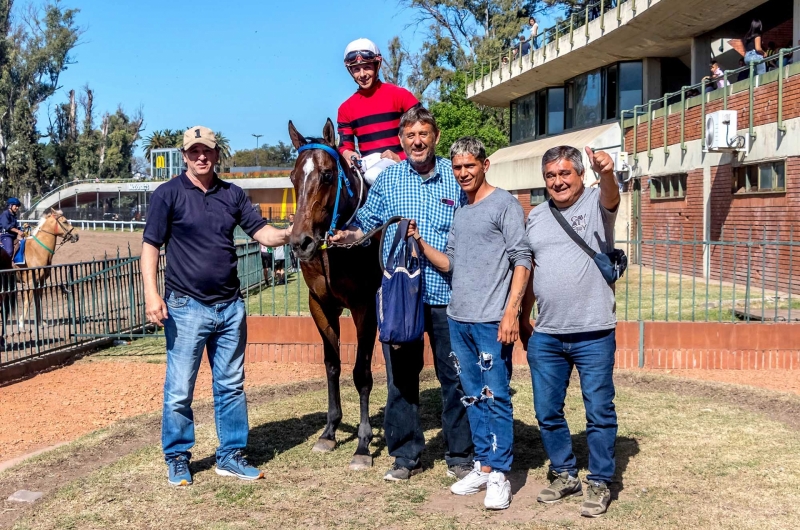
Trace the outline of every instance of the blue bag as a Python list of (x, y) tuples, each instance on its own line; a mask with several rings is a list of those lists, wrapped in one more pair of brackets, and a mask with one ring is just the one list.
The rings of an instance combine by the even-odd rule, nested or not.
[(397, 261), (395, 254), (408, 229), (409, 220), (405, 219), (399, 223), (386, 265), (381, 261), (381, 267), (383, 271), (381, 286), (376, 295), (376, 307), (380, 342), (388, 344), (402, 344), (422, 340), (424, 331), (423, 285), (420, 258), (421, 254), (418, 244), (414, 238), (407, 238)]

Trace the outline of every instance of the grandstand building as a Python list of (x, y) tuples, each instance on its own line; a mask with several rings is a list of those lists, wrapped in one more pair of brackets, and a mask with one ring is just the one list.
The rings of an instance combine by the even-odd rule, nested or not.
[[(616, 232), (617, 240), (632, 240), (634, 259), (663, 270), (694, 269), (706, 276), (736, 281), (733, 269), (744, 270), (777, 285), (780, 290), (795, 289), (797, 282), (790, 286), (791, 271), (784, 270), (789, 262), (776, 246), (741, 245), (728, 248), (718, 245), (691, 256), (678, 256), (682, 245), (659, 246), (659, 251), (648, 255), (646, 241), (796, 241), (800, 233), (800, 58), (800, 0), (709, 0), (701, 3), (688, 0), (629, 0), (616, 4), (605, 1), (546, 32), (540, 49), (510, 51), (468, 73), (467, 98), (479, 104), (509, 108), (511, 116), (510, 145), (492, 154), (488, 181), (515, 194), (526, 211), (547, 199), (540, 158), (549, 147), (565, 144), (606, 150), (615, 156), (619, 179), (624, 191)], [(747, 68), (737, 71), (744, 50), (742, 40), (754, 18), (763, 23), (762, 47), (774, 42), (777, 48), (795, 49), (776, 53), (763, 76)], [(726, 73), (721, 79), (704, 80), (714, 59)], [(597, 178), (587, 170), (586, 183), (591, 184)]]

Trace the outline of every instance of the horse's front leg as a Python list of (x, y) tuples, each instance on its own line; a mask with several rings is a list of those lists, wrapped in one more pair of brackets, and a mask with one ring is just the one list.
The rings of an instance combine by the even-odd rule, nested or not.
[(321, 436), (312, 449), (318, 452), (327, 452), (333, 450), (336, 445), (335, 434), (343, 416), (341, 404), (340, 389), (340, 382), (341, 364), (339, 346), (339, 316), (342, 310), (335, 307), (323, 306), (313, 295), (309, 293), (309, 305), (310, 311), (323, 341), (324, 357), (328, 387), (328, 405), (327, 424)]
[(362, 470), (372, 467), (373, 459), (370, 450), (370, 444), (373, 438), (373, 434), (369, 414), (369, 399), (373, 384), (373, 378), (371, 368), (372, 355), (377, 331), (377, 320), (374, 303), (374, 298), (356, 307), (350, 307), (357, 331), (357, 341), (358, 339), (356, 362), (353, 371), (353, 380), (360, 397), (360, 421), (358, 431), (358, 445), (350, 465), (352, 470)]

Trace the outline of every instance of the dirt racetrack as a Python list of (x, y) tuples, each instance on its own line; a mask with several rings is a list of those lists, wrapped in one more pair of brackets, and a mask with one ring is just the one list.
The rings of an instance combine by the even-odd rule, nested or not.
[(78, 228), (77, 231), (80, 236), (78, 243), (67, 243), (57, 249), (52, 263), (56, 265), (86, 261), (91, 261), (95, 259), (102, 259), (106, 252), (109, 257), (116, 256), (118, 247), (121, 255), (127, 256), (129, 244), (132, 255), (137, 255), (141, 254), (142, 236), (142, 231), (104, 231), (82, 230)]

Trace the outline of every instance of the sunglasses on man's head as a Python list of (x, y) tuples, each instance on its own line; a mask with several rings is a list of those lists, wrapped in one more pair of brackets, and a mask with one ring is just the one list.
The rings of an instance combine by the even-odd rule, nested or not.
[(380, 55), (368, 50), (361, 50), (357, 51), (353, 51), (348, 53), (345, 58), (345, 63), (349, 64), (353, 63), (366, 62), (377, 61), (380, 57)]

